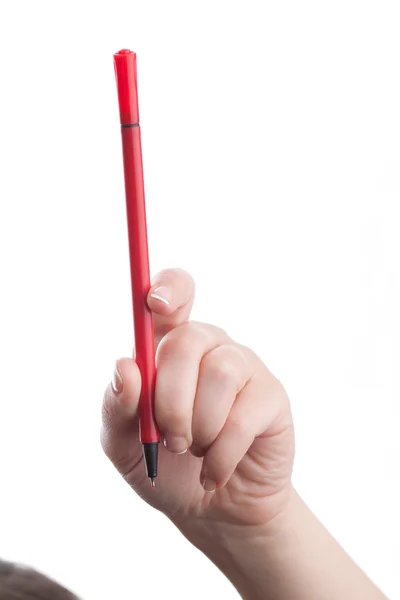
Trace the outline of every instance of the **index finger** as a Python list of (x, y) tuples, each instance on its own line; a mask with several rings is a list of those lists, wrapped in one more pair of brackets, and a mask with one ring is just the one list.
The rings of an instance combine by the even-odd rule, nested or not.
[(153, 277), (147, 300), (149, 307), (153, 314), (153, 320), (155, 344), (155, 348), (157, 348), (162, 338), (171, 330), (188, 321), (194, 303), (195, 285), (194, 281), (190, 274), (182, 269), (176, 268), (162, 270)]

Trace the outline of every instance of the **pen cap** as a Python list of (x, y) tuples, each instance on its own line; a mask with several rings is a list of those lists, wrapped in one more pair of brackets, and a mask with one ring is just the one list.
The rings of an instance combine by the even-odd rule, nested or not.
[(116, 78), (121, 125), (131, 125), (139, 123), (137, 84), (136, 59), (136, 53), (126, 49), (124, 49), (114, 54), (114, 65)]

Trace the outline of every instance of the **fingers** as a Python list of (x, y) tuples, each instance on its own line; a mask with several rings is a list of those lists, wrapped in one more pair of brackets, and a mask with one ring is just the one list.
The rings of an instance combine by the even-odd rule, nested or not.
[(201, 362), (192, 422), (192, 429), (193, 443), (190, 451), (196, 456), (201, 457), (216, 438), (224, 425), (237, 395), (245, 385), (254, 372), (254, 366), (240, 346), (232, 344), (223, 344), (205, 355)]
[(157, 373), (155, 395), (156, 420), (164, 439), (165, 447), (173, 452), (178, 453), (185, 452), (192, 443), (192, 417), (200, 366), (203, 356), (218, 346), (225, 343), (230, 339), (224, 331), (220, 328), (195, 322), (190, 322), (173, 330), (162, 340), (157, 353)]
[[(190, 446), (192, 454), (204, 457), (200, 478), (205, 490), (212, 491), (226, 484), (242, 461), (250, 461), (252, 468), (258, 468), (257, 477), (265, 478), (265, 456), (268, 438), (280, 433), (283, 400), (287, 397), (280, 383), (252, 351), (236, 343), (221, 328), (196, 322), (182, 324), (169, 332), (160, 343), (157, 353), (157, 373), (155, 395), (156, 419), (167, 449), (175, 453), (185, 452)], [(141, 387), (141, 378), (137, 364), (133, 359), (125, 358), (118, 361), (112, 384), (108, 386), (104, 397), (101, 441), (106, 454), (131, 485), (143, 478), (142, 453), (138, 435), (138, 405)], [(140, 468), (140, 477), (135, 475)]]
[(204, 457), (200, 479), (205, 490), (212, 491), (226, 484), (256, 439), (267, 431), (272, 432), (271, 426), (276, 422), (282, 408), (279, 383), (268, 370), (256, 354), (247, 348), (236, 343), (220, 328), (191, 321), (169, 332), (161, 342), (157, 352), (156, 407), (156, 419), (168, 450), (180, 454), (189, 448), (195, 456)]
[[(260, 377), (255, 374), (238, 395), (225, 423), (215, 440), (205, 454), (200, 478), (202, 484), (206, 491), (212, 491), (226, 484), (243, 458), (249, 450), (256, 438), (269, 430), (280, 414), (282, 405), (279, 393), (273, 393), (273, 386), (266, 384), (266, 377)], [(267, 392), (269, 385), (270, 393)]]
[(122, 475), (126, 477), (131, 473), (137, 463), (141, 461), (141, 449), (138, 438), (138, 405), (141, 387), (141, 376), (136, 362), (130, 358), (122, 358), (117, 361), (115, 372), (112, 381), (105, 391), (102, 410), (101, 444), (105, 453)]
[(161, 271), (153, 278), (147, 301), (149, 307), (153, 313), (153, 322), (156, 348), (164, 335), (174, 328), (188, 321), (194, 300), (195, 287), (193, 278), (185, 271), (181, 269), (176, 268)]

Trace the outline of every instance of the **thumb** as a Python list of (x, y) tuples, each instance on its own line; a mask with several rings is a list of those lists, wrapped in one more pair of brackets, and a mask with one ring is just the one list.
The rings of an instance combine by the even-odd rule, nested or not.
[(105, 453), (120, 473), (132, 484), (135, 477), (136, 467), (142, 464), (142, 449), (139, 441), (138, 418), (138, 406), (141, 387), (141, 377), (139, 369), (134, 359), (130, 358), (122, 358), (117, 360), (112, 381), (107, 387), (104, 396), (102, 410), (101, 445)]
[(188, 321), (194, 302), (195, 286), (194, 281), (190, 274), (179, 268), (163, 269), (153, 277), (151, 287), (148, 294), (147, 301), (149, 307), (152, 312), (154, 330), (155, 348), (157, 348), (162, 338), (171, 330)]

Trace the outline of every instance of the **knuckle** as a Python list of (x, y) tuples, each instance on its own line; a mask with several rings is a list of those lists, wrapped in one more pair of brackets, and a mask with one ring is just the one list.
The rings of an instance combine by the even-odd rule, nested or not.
[(229, 339), (225, 331), (221, 328), (213, 324), (192, 320), (186, 324), (187, 329), (193, 333), (197, 337), (210, 343), (215, 342), (216, 339), (220, 340), (223, 339)]
[(193, 354), (193, 350), (199, 346), (202, 340), (208, 339), (209, 335), (205, 329), (203, 324), (195, 322), (188, 322), (190, 323), (185, 323), (168, 332), (162, 340), (158, 348), (157, 355), (158, 360), (165, 362), (174, 356), (189, 357)]
[(215, 330), (220, 336), (222, 338), (224, 338), (231, 339), (226, 330), (220, 326), (212, 325), (212, 326)]
[(186, 334), (186, 335), (191, 336), (202, 339), (208, 339), (210, 336), (207, 324), (197, 321), (190, 321), (185, 324), (182, 328)]
[(218, 356), (214, 358), (210, 356), (207, 362), (206, 367), (208, 372), (214, 380), (226, 385), (236, 382), (237, 377), (237, 373), (235, 365), (227, 358)]
[(227, 420), (227, 426), (232, 432), (235, 438), (241, 439), (242, 438), (248, 438), (253, 436), (253, 428), (250, 420), (243, 417), (229, 416)]
[(235, 384), (237, 388), (239, 384), (239, 379), (243, 370), (243, 366), (244, 358), (242, 353), (239, 349), (232, 345), (222, 345), (205, 356), (204, 360), (204, 366), (208, 373), (213, 379), (222, 384), (229, 385)]
[(240, 344), (236, 344), (237, 351), (240, 353), (243, 358), (249, 362), (253, 363), (254, 365), (261, 366), (261, 365), (265, 368), (266, 368), (264, 364), (261, 359), (255, 351), (248, 347), (244, 345)]
[(186, 335), (177, 334), (177, 328), (168, 333), (162, 340), (157, 351), (157, 358), (160, 363), (168, 362), (177, 355), (181, 357), (187, 357), (190, 353), (193, 345)]
[(290, 404), (289, 398), (286, 390), (280, 380), (276, 377), (266, 368), (257, 373), (259, 380), (264, 389), (267, 390), (266, 399), (268, 401), (274, 401), (281, 405)]
[(229, 335), (227, 334), (226, 330), (221, 327), (214, 324), (206, 323), (207, 324), (203, 324), (213, 336), (218, 338), (219, 339), (224, 339), (229, 340), (231, 339)]

